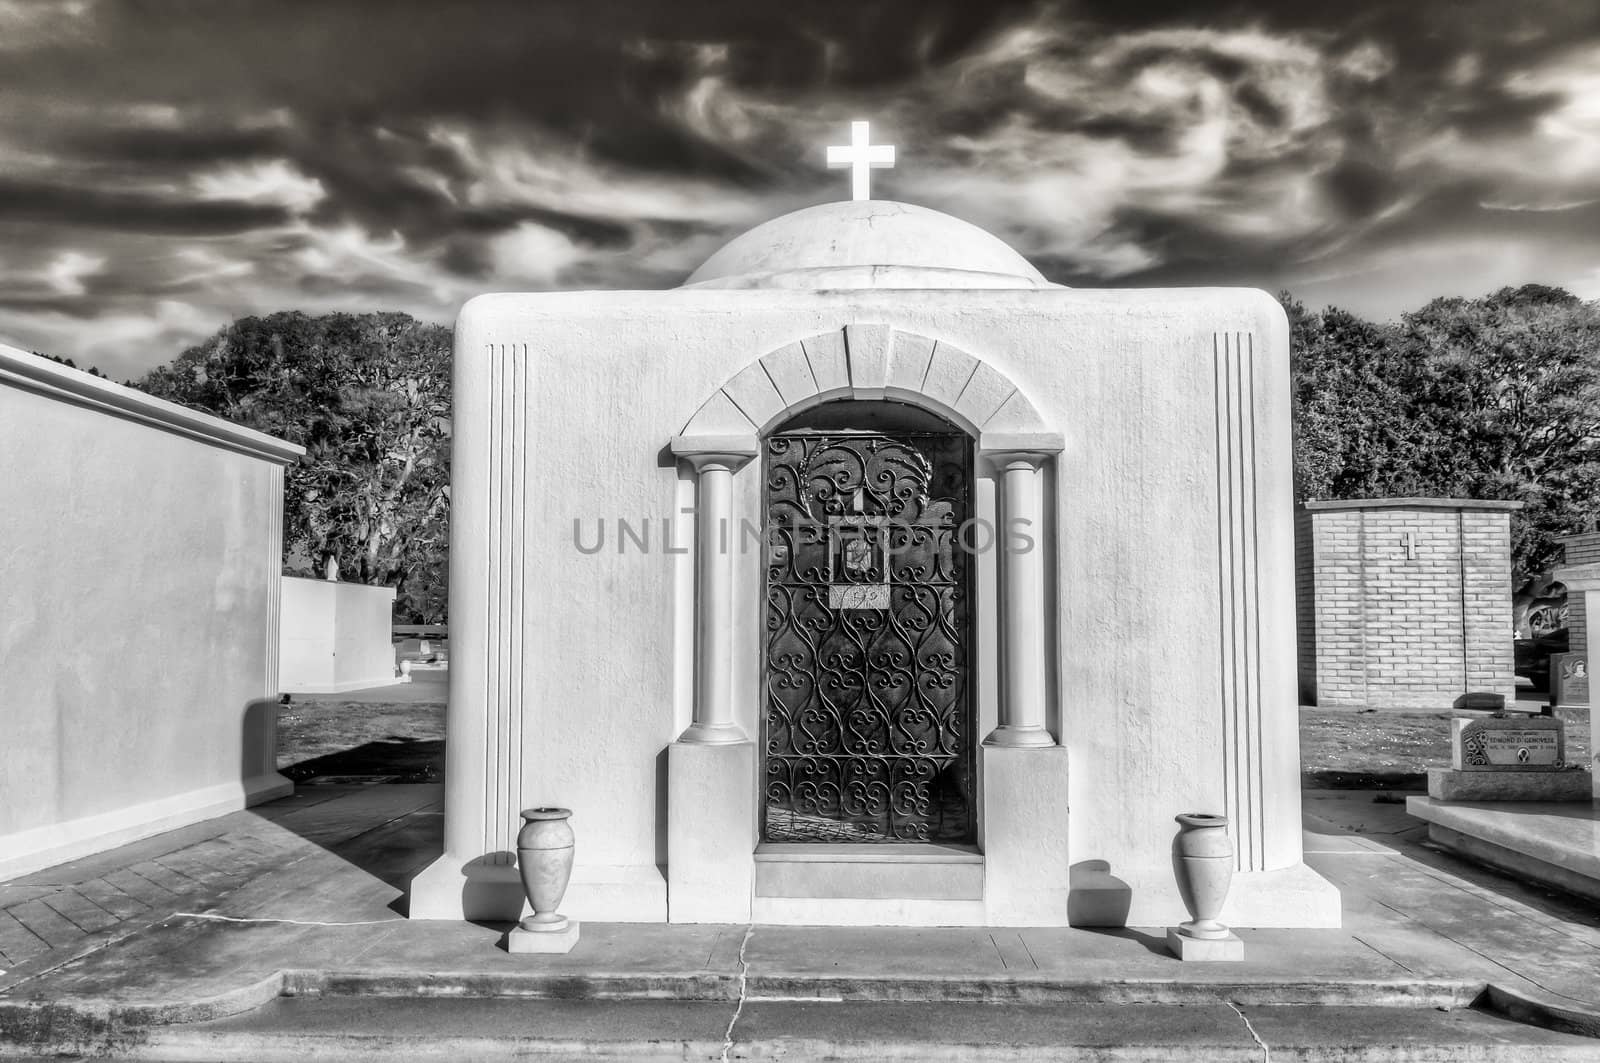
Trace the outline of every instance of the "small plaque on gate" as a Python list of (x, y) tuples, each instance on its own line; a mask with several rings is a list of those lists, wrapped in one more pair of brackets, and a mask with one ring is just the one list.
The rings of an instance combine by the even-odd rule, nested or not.
[(1564, 735), (1562, 721), (1547, 717), (1493, 717), (1485, 719), (1452, 719), (1452, 760), (1454, 769), (1464, 771), (1558, 771), (1564, 764)]
[(834, 610), (849, 609), (864, 609), (887, 610), (890, 604), (889, 586), (885, 584), (835, 584), (829, 586), (829, 607)]

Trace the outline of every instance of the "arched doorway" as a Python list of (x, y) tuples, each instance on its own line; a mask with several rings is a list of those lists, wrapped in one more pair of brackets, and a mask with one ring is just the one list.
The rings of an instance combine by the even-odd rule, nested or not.
[(760, 780), (760, 829), (764, 843), (913, 843), (972, 844), (976, 839), (971, 564), (974, 442), (970, 436), (939, 416), (900, 402), (846, 400), (817, 406), (776, 426), (762, 442), (765, 621)]

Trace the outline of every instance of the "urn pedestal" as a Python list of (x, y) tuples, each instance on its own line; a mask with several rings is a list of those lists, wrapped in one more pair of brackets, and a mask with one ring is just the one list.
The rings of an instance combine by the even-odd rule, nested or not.
[(1191, 919), (1167, 931), (1167, 948), (1182, 960), (1230, 961), (1243, 959), (1243, 942), (1217, 919), (1225, 902), (1233, 871), (1233, 846), (1227, 834), (1227, 818), (1221, 815), (1206, 813), (1186, 813), (1175, 817), (1181, 829), (1173, 841), (1172, 852), (1174, 870), (1180, 894)]
[(510, 953), (565, 953), (572, 949), (579, 937), (579, 924), (569, 920), (557, 911), (569, 883), (575, 848), (575, 838), (568, 821), (572, 811), (562, 808), (536, 808), (520, 812), (524, 823), (517, 837), (518, 873), (533, 912), (508, 934), (506, 946)]

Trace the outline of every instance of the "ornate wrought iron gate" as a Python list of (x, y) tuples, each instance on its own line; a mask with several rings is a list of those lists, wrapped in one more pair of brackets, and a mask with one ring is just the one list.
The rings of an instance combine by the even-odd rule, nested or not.
[(975, 841), (969, 614), (969, 556), (959, 543), (968, 514), (972, 472), (971, 443), (963, 434), (848, 432), (799, 430), (769, 436), (765, 451), (766, 641), (762, 839), (769, 841), (888, 842)]

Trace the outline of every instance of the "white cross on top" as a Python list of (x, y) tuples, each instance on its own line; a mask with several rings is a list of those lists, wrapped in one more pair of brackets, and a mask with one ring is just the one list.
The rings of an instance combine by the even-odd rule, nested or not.
[(870, 200), (870, 168), (892, 168), (895, 163), (895, 147), (887, 145), (869, 145), (869, 123), (865, 121), (852, 121), (851, 126), (851, 144), (847, 146), (828, 146), (827, 151), (827, 164), (829, 168), (840, 168), (849, 167), (852, 171), (852, 200)]

